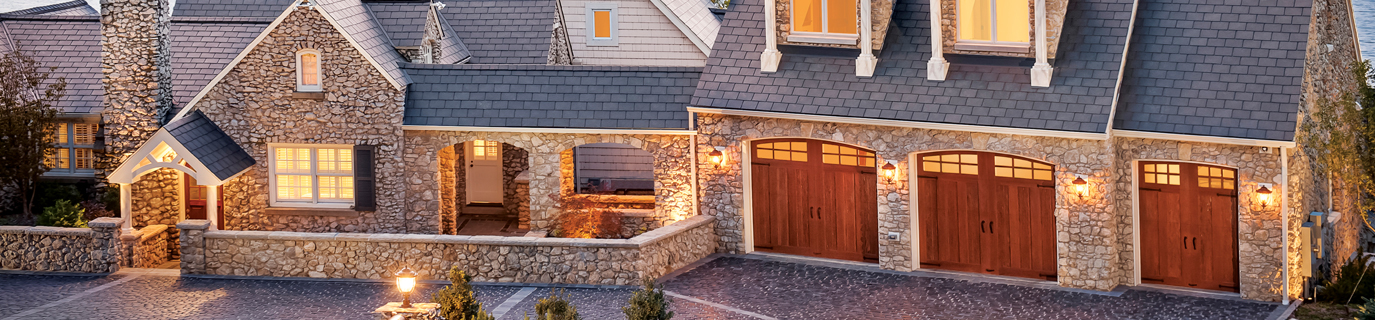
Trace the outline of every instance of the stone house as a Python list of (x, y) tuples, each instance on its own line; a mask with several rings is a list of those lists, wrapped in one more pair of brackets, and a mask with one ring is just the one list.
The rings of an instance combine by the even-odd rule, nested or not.
[[(625, 209), (627, 236), (654, 230), (697, 216), (712, 216), (716, 252), (768, 252), (868, 262), (895, 271), (934, 269), (1034, 278), (1074, 288), (1110, 290), (1119, 285), (1168, 285), (1234, 292), (1247, 299), (1278, 301), (1299, 296), (1311, 239), (1299, 238), (1304, 222), (1323, 221), (1319, 257), (1340, 260), (1359, 252), (1359, 220), (1345, 217), (1299, 141), (1299, 124), (1311, 103), (1349, 91), (1349, 67), (1357, 56), (1349, 2), (1141, 2), (1121, 0), (1046, 1), (736, 0), (719, 20), (700, 2), (691, 0), (374, 2), (352, 0), (200, 1), (179, 1), (170, 16), (165, 1), (107, 4), (101, 17), (4, 15), (1, 46), (28, 48), (86, 86), (62, 102), (64, 111), (86, 120), (93, 162), (86, 177), (120, 185), (126, 231), (204, 218), (212, 230), (396, 234), (472, 234), (539, 237), (555, 231), (562, 198), (579, 197)], [(71, 38), (60, 44), (41, 43), (58, 36)]]

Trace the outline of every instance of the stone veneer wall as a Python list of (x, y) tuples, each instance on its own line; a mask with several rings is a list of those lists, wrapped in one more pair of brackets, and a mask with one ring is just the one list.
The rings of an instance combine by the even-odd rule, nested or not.
[[(438, 201), (424, 211), (407, 209), (404, 203), (407, 185), (420, 188), (402, 180), (404, 162), (400, 153), (402, 140), (401, 120), (404, 92), (394, 87), (316, 10), (293, 10), (214, 87), (207, 94), (197, 106), (257, 160), (257, 164), (224, 185), (225, 230), (282, 230), (328, 232), (354, 232), (439, 233)], [(357, 145), (376, 145), (377, 211), (356, 212), (356, 216), (324, 216), (274, 215), (269, 208), (269, 143), (352, 146)], [(321, 50), (323, 100), (293, 98), (295, 87), (295, 53), (303, 48)], [(438, 194), (432, 185), (423, 190), (413, 190), (427, 199), (438, 200)], [(426, 161), (434, 162), (437, 158), (432, 151)], [(438, 172), (432, 164), (430, 173)]]
[(131, 218), (134, 228), (141, 228), (152, 225), (167, 225), (174, 224), (180, 220), (181, 216), (180, 188), (181, 184), (180, 177), (182, 173), (176, 170), (167, 168), (162, 168), (147, 173), (139, 177), (137, 181), (131, 185), (130, 200), (132, 214)]
[(529, 201), (519, 198), (518, 193), (517, 176), (529, 169), (529, 153), (525, 150), (503, 142), (501, 154), (503, 159), (503, 206), (507, 213), (511, 215), (519, 215), (519, 209), (522, 201)]
[(133, 236), (128, 246), (131, 261), (127, 265), (134, 268), (155, 268), (171, 260), (172, 253), (169, 249), (169, 231), (175, 231), (166, 225), (151, 225), (138, 230)]
[[(478, 236), (320, 233), (244, 231), (208, 231), (198, 236), (194, 219), (178, 227), (187, 226), (187, 236), (182, 239), (186, 261), (204, 261), (204, 266), (183, 263), (183, 273), (248, 276), (381, 279), (390, 277), (404, 265), (416, 271), (420, 278), (430, 280), (445, 279), (449, 266), (458, 266), (473, 276), (475, 281), (492, 282), (530, 282), (608, 285), (637, 285), (642, 277), (658, 277), (714, 253), (716, 249), (713, 218), (700, 215), (634, 238), (621, 240)], [(203, 252), (193, 248), (198, 244), (203, 245)], [(203, 256), (193, 256), (192, 252), (202, 252)]]
[(456, 234), (456, 220), (458, 212), (457, 193), (460, 189), (455, 174), (456, 165), (455, 150), (462, 148), (454, 146), (450, 146), (438, 150), (439, 162), (439, 184), (440, 206), (439, 212), (441, 227), (441, 234)]
[(119, 0), (101, 0), (102, 85), (105, 98), (101, 113), (104, 151), (96, 157), (97, 177), (103, 181), (107, 170), (113, 170), (127, 155), (132, 153), (158, 129), (167, 112), (173, 107), (170, 58), (170, 8), (168, 0), (123, 1)]
[[(530, 211), (532, 231), (547, 231), (557, 211), (552, 196), (560, 193), (560, 153), (575, 146), (591, 143), (623, 143), (648, 151), (655, 159), (656, 196), (655, 215), (667, 220), (675, 220), (689, 217), (693, 211), (691, 172), (688, 135), (519, 133), (407, 130), (405, 134), (404, 152), (405, 176), (409, 190), (403, 199), (395, 199), (407, 203), (407, 210), (415, 214), (410, 220), (417, 224), (426, 224), (437, 230), (440, 221), (437, 215), (440, 203), (437, 197), (439, 185), (438, 150), (461, 142), (481, 139), (507, 143), (530, 152)], [(428, 229), (412, 228), (413, 233)]]
[(0, 269), (17, 270), (64, 272), (105, 273), (117, 271), (119, 267), (120, 245), (119, 241), (121, 220), (114, 218), (99, 218), (89, 223), (90, 228), (30, 227), (20, 226), (0, 226)]
[[(1265, 153), (1260, 152), (1260, 147), (1181, 142), (1177, 141), (1129, 138), (1115, 138), (1113, 142), (1117, 160), (1114, 173), (1117, 177), (1115, 186), (1116, 192), (1112, 200), (1119, 228), (1117, 232), (1122, 273), (1121, 284), (1132, 284), (1136, 282), (1134, 207), (1136, 202), (1133, 198), (1136, 173), (1135, 160), (1187, 161), (1236, 168), (1237, 176), (1239, 234), (1240, 294), (1247, 299), (1277, 301), (1281, 299), (1282, 283), (1280, 274), (1284, 257), (1281, 245), (1285, 230), (1281, 226), (1280, 209), (1276, 205), (1264, 209), (1257, 203), (1255, 192), (1261, 183), (1273, 184), (1275, 195), (1281, 196), (1288, 192), (1282, 183), (1281, 155), (1278, 150), (1272, 149)], [(1298, 214), (1290, 212), (1291, 222), (1298, 218)]]
[[(1055, 212), (1059, 254), (1059, 282), (1062, 286), (1099, 290), (1110, 290), (1119, 284), (1117, 220), (1106, 200), (1114, 197), (1112, 165), (1116, 161), (1106, 141), (915, 129), (706, 114), (698, 114), (699, 143), (697, 147), (701, 204), (701, 214), (717, 217), (717, 231), (722, 252), (744, 253), (744, 178), (741, 169), (741, 143), (746, 140), (779, 137), (805, 137), (842, 142), (874, 150), (881, 160), (897, 160), (900, 173), (895, 184), (878, 184), (878, 207), (879, 235), (895, 232), (902, 234), (897, 241), (879, 237), (880, 267), (891, 270), (909, 271), (914, 269), (912, 220), (908, 187), (908, 155), (914, 152), (949, 150), (972, 150), (1006, 153), (1046, 161), (1056, 165), (1055, 179), (1058, 194)], [(1087, 201), (1082, 201), (1066, 186), (1076, 174), (1087, 175), (1093, 189)], [(725, 146), (728, 162), (717, 170), (706, 155), (716, 146)]]

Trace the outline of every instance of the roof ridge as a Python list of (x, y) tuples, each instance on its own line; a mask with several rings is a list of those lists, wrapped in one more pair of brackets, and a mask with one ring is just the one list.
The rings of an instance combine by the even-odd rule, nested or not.
[(93, 15), (86, 16), (86, 15), (71, 16), (51, 15), (25, 14), (0, 14), (0, 20), (17, 20), (40, 21), (99, 21), (101, 17)]
[(6, 15), (35, 15), (83, 6), (88, 4), (83, 0), (74, 0), (66, 2), (24, 9), (2, 13)]
[(558, 65), (536, 64), (428, 64), (404, 63), (399, 64), (402, 69), (435, 69), (458, 70), (527, 70), (550, 71), (577, 71), (640, 72), (702, 72), (704, 67), (679, 67), (657, 66), (620, 66), (598, 65)]
[(214, 23), (236, 22), (239, 23), (248, 23), (269, 24), (275, 20), (275, 17), (216, 17), (194, 16), (171, 16), (171, 22), (191, 22)]

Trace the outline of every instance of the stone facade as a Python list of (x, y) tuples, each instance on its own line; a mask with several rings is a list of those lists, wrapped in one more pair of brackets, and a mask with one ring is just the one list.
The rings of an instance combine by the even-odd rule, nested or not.
[[(915, 269), (912, 226), (915, 219), (908, 187), (909, 154), (945, 150), (972, 150), (1005, 153), (1054, 163), (1058, 195), (1055, 211), (1059, 261), (1059, 282), (1062, 286), (1098, 290), (1110, 290), (1119, 284), (1117, 221), (1107, 201), (1115, 196), (1115, 190), (1107, 187), (1113, 183), (1112, 165), (1116, 161), (1106, 141), (931, 130), (703, 114), (698, 114), (699, 142), (697, 146), (701, 205), (701, 214), (716, 217), (721, 251), (733, 253), (745, 252), (745, 181), (741, 166), (742, 144), (747, 140), (782, 137), (805, 137), (845, 143), (873, 150), (881, 161), (896, 160), (900, 175), (892, 185), (881, 182), (876, 186), (878, 206), (878, 236), (893, 232), (901, 233), (898, 241), (879, 237), (880, 266), (889, 270), (910, 271)], [(1094, 189), (1082, 202), (1067, 186), (1078, 174), (1086, 175)], [(717, 146), (726, 147), (727, 162), (718, 169), (707, 161), (707, 154)]]
[(182, 256), (180, 260), (182, 273), (190, 274), (205, 274), (205, 244), (204, 233), (210, 226), (209, 220), (186, 220), (176, 225), (176, 228), (185, 236), (180, 238), (178, 245)]
[(105, 96), (102, 112), (104, 153), (97, 156), (97, 176), (103, 180), (105, 170), (112, 170), (126, 157), (133, 152), (157, 130), (173, 105), (171, 90), (169, 5), (167, 0), (122, 1), (118, 0), (101, 0), (102, 67), (103, 71), (102, 84)]
[[(529, 154), (525, 150), (503, 142), (501, 154), (503, 159), (503, 206), (507, 214), (519, 216), (520, 212), (521, 203), (529, 201), (528, 197), (522, 199), (518, 193), (518, 189), (517, 176), (529, 170)], [(525, 220), (528, 220), (528, 212), (525, 212), (526, 216)]]
[(455, 234), (457, 229), (456, 221), (459, 210), (460, 203), (457, 202), (458, 197), (457, 193), (462, 188), (457, 183), (458, 179), (455, 174), (458, 164), (456, 163), (455, 150), (462, 148), (455, 145), (438, 150), (439, 162), (439, 182), (440, 208), (439, 212), (441, 225), (440, 229), (442, 234)]
[(161, 168), (147, 173), (139, 177), (137, 181), (131, 185), (131, 198), (132, 220), (134, 228), (142, 228), (153, 225), (170, 225), (179, 222), (182, 216), (181, 199), (181, 172), (173, 169)]
[(169, 233), (176, 231), (166, 225), (152, 225), (143, 228), (135, 233), (124, 236), (130, 239), (124, 244), (129, 253), (128, 261), (125, 265), (135, 268), (155, 268), (172, 260), (172, 252), (169, 248)]
[(63, 272), (106, 273), (117, 271), (121, 249), (119, 240), (121, 220), (114, 218), (100, 218), (89, 222), (90, 228), (29, 227), (17, 226), (0, 226), (0, 269), (38, 271)]
[(677, 135), (515, 133), (444, 131), (406, 131), (404, 158), (408, 191), (404, 199), (408, 211), (415, 213), (410, 222), (427, 227), (411, 228), (411, 234), (432, 228), (437, 231), (441, 220), (436, 213), (439, 209), (439, 150), (465, 141), (480, 140), (500, 141), (530, 152), (529, 174), (531, 231), (547, 231), (557, 211), (553, 195), (560, 194), (560, 153), (576, 146), (591, 143), (621, 143), (641, 148), (654, 156), (656, 186), (655, 215), (663, 220), (678, 221), (693, 214), (691, 171), (688, 149), (690, 137)]
[[(1277, 200), (1289, 190), (1283, 186), (1281, 153), (1274, 148), (1262, 153), (1260, 147), (1197, 143), (1190, 143), (1168, 140), (1117, 138), (1113, 142), (1116, 158), (1113, 206), (1117, 220), (1120, 267), (1123, 271), (1118, 281), (1123, 284), (1136, 283), (1135, 231), (1134, 221), (1136, 200), (1132, 198), (1137, 185), (1134, 181), (1136, 176), (1136, 161), (1156, 160), (1193, 162), (1233, 168), (1237, 169), (1239, 262), (1240, 280), (1240, 292), (1243, 298), (1259, 300), (1276, 301), (1281, 299), (1283, 256), (1281, 245), (1285, 230), (1281, 226), (1279, 206), (1260, 207), (1255, 192), (1261, 183), (1272, 183)], [(1290, 222), (1300, 215), (1290, 211)]]
[[(522, 282), (615, 285), (637, 285), (643, 276), (658, 277), (714, 253), (716, 246), (711, 217), (694, 217), (631, 239), (620, 240), (438, 235), (353, 234), (242, 231), (210, 231), (194, 237), (196, 230), (188, 230), (183, 245), (203, 244), (204, 251), (185, 249), (188, 261), (205, 261), (204, 271), (183, 263), (183, 273), (248, 276), (379, 279), (388, 278), (404, 265), (416, 271), (421, 279), (444, 280), (449, 266), (458, 266), (474, 277), (473, 281), (492, 282)], [(191, 257), (191, 252), (202, 252), (204, 257)]]
[[(402, 181), (401, 140), (401, 121), (404, 91), (398, 90), (318, 12), (313, 10), (294, 10), (209, 91), (197, 106), (258, 161), (242, 175), (224, 183), (225, 230), (281, 230), (331, 232), (438, 233), (440, 224), (434, 208), (425, 212), (425, 224), (407, 224), (408, 220), (419, 211), (407, 211), (403, 203), (406, 181)], [(269, 153), (273, 144), (328, 145), (347, 147), (358, 145), (377, 145), (375, 158), (377, 210), (330, 216), (300, 215), (275, 215), (270, 208)], [(296, 52), (303, 49), (320, 50), (324, 99), (294, 98)]]
[(552, 27), (551, 38), (551, 44), (547, 58), (547, 64), (552, 65), (571, 65), (573, 60), (572, 46), (569, 37), (566, 23), (565, 23), (562, 5), (562, 1), (555, 1), (556, 9), (556, 20)]

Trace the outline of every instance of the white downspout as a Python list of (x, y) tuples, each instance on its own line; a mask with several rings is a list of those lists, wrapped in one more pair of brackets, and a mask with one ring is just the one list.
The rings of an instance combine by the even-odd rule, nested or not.
[(1035, 4), (1035, 38), (1036, 62), (1031, 71), (1032, 87), (1049, 87), (1053, 69), (1048, 63), (1048, 58), (1046, 38), (1046, 25), (1045, 0), (1037, 0)]
[(940, 0), (929, 0), (931, 45), (932, 51), (932, 56), (928, 61), (927, 80), (944, 81), (950, 64), (943, 58), (943, 39), (940, 14), (941, 9)]
[(872, 42), (873, 37), (872, 32), (872, 9), (871, 0), (860, 0), (860, 45), (861, 53), (856, 62), (856, 76), (865, 78), (872, 77), (876, 68), (877, 58), (873, 55)]
[(1289, 267), (1289, 231), (1290, 227), (1288, 221), (1289, 194), (1288, 189), (1290, 187), (1288, 183), (1288, 157), (1286, 148), (1282, 147), (1278, 149), (1281, 153), (1281, 158), (1282, 172), (1281, 179), (1283, 203), (1281, 206), (1282, 241), (1283, 254), (1282, 275), (1282, 302), (1285, 306), (1290, 304), (1289, 288), (1290, 284)]
[[(698, 161), (697, 150), (698, 146), (697, 134), (689, 135), (690, 141), (689, 153), (692, 172), (691, 171), (692, 184), (692, 205), (693, 207), (692, 216), (700, 216), (700, 189), (699, 172), (701, 167)], [(690, 112), (689, 126), (691, 130), (696, 130), (695, 125), (696, 113)]]
[(777, 71), (780, 63), (782, 54), (777, 50), (776, 27), (776, 12), (774, 0), (765, 0), (765, 21), (766, 49), (761, 55), (761, 72), (768, 73), (773, 73)]

